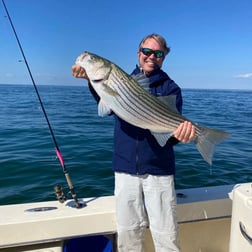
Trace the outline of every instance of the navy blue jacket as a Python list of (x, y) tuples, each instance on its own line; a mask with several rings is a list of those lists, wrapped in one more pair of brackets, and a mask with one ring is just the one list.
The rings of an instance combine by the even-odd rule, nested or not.
[[(149, 130), (139, 128), (128, 123), (114, 114), (115, 119), (114, 136), (113, 170), (117, 172), (122, 172), (132, 174), (145, 175), (143, 174), (162, 175), (173, 175), (175, 172), (175, 160), (173, 148), (174, 143), (175, 144), (179, 142), (173, 136), (169, 139), (164, 147), (161, 147)], [(175, 82), (169, 78), (167, 74), (160, 69), (156, 69), (150, 76), (155, 76), (155, 81), (149, 85), (149, 90), (152, 95), (159, 96), (176, 95), (176, 103), (177, 109), (180, 113), (182, 110), (182, 99), (181, 90)], [(93, 94), (97, 101), (100, 99), (90, 85), (91, 94)], [(136, 75), (141, 71), (138, 67), (133, 71), (132, 75)]]

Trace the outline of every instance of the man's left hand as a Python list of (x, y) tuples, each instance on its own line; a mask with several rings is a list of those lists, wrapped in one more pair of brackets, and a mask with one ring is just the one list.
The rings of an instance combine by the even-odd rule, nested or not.
[(184, 122), (180, 124), (176, 130), (174, 131), (173, 136), (181, 142), (185, 143), (189, 143), (190, 141), (194, 140), (196, 135), (195, 134), (195, 127), (192, 123), (188, 121), (184, 121)]

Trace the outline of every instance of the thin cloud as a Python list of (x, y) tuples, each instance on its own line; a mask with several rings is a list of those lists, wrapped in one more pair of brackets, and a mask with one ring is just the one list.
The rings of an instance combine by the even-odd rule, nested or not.
[(252, 73), (246, 73), (244, 74), (240, 74), (235, 76), (235, 78), (247, 78), (245, 79), (249, 78), (252, 78)]

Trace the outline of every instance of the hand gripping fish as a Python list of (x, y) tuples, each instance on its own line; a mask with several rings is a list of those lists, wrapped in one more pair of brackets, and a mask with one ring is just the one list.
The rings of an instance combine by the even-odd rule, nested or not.
[[(98, 113), (102, 116), (112, 111), (119, 117), (131, 124), (144, 129), (148, 129), (153, 135), (161, 146), (164, 146), (174, 131), (179, 125), (181, 123), (189, 120), (175, 111), (174, 107), (152, 95), (141, 86), (136, 79), (126, 73), (119, 67), (110, 61), (99, 56), (88, 52), (85, 52), (77, 58), (76, 63), (85, 69), (90, 82), (92, 86), (100, 98), (98, 106)], [(191, 121), (196, 129), (196, 137), (194, 141), (198, 150), (201, 154), (205, 161), (211, 165), (214, 151), (216, 144), (217, 144), (229, 136), (229, 133), (221, 130), (212, 129), (196, 124)]]

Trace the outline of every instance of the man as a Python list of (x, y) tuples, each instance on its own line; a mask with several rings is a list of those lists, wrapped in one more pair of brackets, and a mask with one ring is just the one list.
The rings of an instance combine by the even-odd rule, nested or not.
[[(179, 142), (187, 143), (194, 139), (195, 135), (195, 128), (191, 123), (186, 121), (180, 124), (164, 147), (160, 146), (149, 130), (139, 128), (132, 125), (114, 115), (115, 119), (113, 166), (115, 173), (116, 219), (117, 217), (118, 247), (118, 252), (127, 252), (132, 251), (139, 252), (143, 251), (144, 236), (147, 225), (150, 228), (156, 252), (166, 251), (167, 252), (179, 252), (177, 225), (176, 218), (176, 197), (174, 185), (175, 161), (173, 146)], [(165, 39), (161, 36), (157, 34), (152, 34), (147, 36), (140, 42), (138, 50), (138, 57), (139, 65), (134, 70), (132, 74), (133, 75), (143, 72), (149, 80), (149, 92), (156, 96), (161, 96), (176, 95), (176, 106), (178, 111), (182, 112), (182, 99), (181, 90), (175, 82), (169, 78), (167, 74), (161, 70), (165, 57), (169, 53), (170, 49), (167, 45)], [(84, 78), (88, 80), (85, 70), (77, 65), (72, 66), (73, 75), (78, 78)], [(100, 99), (89, 84), (90, 89), (96, 100)]]

